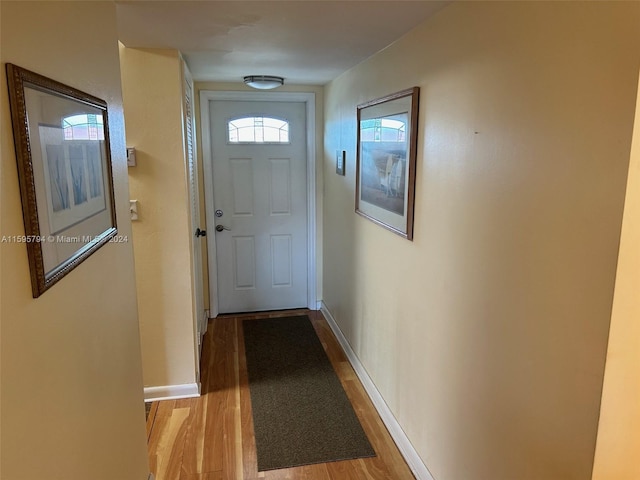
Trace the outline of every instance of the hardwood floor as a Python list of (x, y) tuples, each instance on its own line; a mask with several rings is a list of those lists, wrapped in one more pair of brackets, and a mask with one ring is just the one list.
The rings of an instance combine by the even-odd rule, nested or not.
[[(155, 402), (151, 408), (147, 422), (149, 457), (151, 469), (157, 480), (271, 480), (296, 479), (305, 480), (402, 480), (414, 478), (369, 399), (326, 321), (320, 312), (305, 310), (294, 311), (221, 316), (210, 321), (204, 340), (202, 360), (202, 396), (198, 398)], [(370, 441), (376, 452), (377, 457), (319, 464), (258, 473), (242, 331), (242, 320), (301, 314), (308, 314)]]

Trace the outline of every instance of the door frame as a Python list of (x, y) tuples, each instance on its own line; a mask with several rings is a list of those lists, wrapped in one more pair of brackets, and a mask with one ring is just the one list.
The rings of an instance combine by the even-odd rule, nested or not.
[(317, 310), (316, 285), (316, 228), (317, 224), (316, 191), (316, 117), (315, 92), (263, 92), (241, 91), (221, 91), (201, 90), (200, 95), (200, 113), (202, 141), (203, 166), (205, 193), (205, 209), (207, 228), (211, 233), (207, 238), (208, 265), (209, 279), (209, 297), (210, 315), (213, 319), (218, 316), (218, 294), (217, 275), (216, 242), (213, 225), (215, 217), (215, 209), (213, 191), (213, 165), (210, 129), (211, 122), (209, 105), (211, 101), (236, 101), (283, 102), (296, 102), (305, 103), (306, 113), (306, 152), (307, 174), (307, 308)]
[[(198, 178), (197, 141), (196, 124), (196, 102), (195, 87), (192, 75), (183, 57), (180, 54), (182, 77), (182, 104), (183, 132), (189, 214), (188, 223), (189, 240), (191, 249), (192, 307), (194, 318), (194, 339), (195, 371), (198, 384), (198, 391), (200, 391), (200, 362), (203, 344), (202, 340), (207, 329), (208, 321), (204, 306), (205, 293), (202, 260), (202, 247), (200, 238), (194, 237), (193, 227), (196, 219), (201, 220)], [(188, 129), (188, 123), (191, 127), (191, 148), (189, 148)], [(198, 260), (200, 260), (200, 268), (198, 268)], [(191, 105), (189, 110), (188, 101)]]

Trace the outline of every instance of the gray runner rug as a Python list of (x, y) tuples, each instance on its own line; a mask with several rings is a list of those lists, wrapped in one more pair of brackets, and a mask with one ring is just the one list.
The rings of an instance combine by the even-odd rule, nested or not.
[(296, 466), (375, 456), (375, 452), (368, 439), (308, 317), (303, 316), (243, 321), (244, 338), (259, 471), (271, 470)]

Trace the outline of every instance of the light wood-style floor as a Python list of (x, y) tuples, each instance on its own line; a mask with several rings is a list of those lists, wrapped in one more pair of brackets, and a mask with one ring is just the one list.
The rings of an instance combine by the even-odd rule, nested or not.
[[(202, 360), (202, 396), (198, 398), (157, 402), (153, 402), (147, 421), (147, 429), (150, 467), (157, 480), (279, 480), (283, 479), (328, 480), (372, 479), (377, 480), (414, 480), (413, 476), (373, 406), (321, 312), (300, 310), (253, 315), (222, 316), (210, 321), (204, 340)], [(319, 464), (264, 472), (257, 472), (256, 453), (242, 330), (242, 320), (298, 314), (308, 314), (376, 453), (377, 457)]]

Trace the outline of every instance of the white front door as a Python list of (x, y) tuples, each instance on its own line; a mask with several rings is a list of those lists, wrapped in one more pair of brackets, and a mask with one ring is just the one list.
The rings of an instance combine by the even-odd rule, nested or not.
[(215, 219), (208, 219), (210, 235), (215, 235), (217, 273), (218, 313), (257, 311), (307, 307), (307, 187), (306, 108), (303, 102), (216, 101), (209, 102), (213, 189)]

